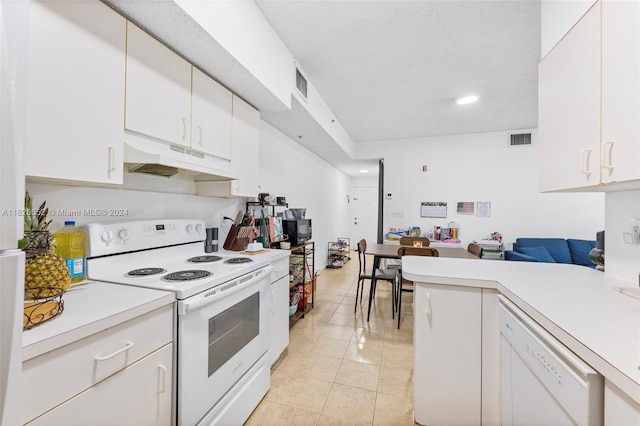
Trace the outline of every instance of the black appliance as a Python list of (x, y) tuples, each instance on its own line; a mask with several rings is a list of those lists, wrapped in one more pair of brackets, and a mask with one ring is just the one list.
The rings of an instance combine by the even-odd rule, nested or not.
[(288, 236), (288, 240), (291, 244), (293, 246), (299, 245), (312, 239), (312, 224), (311, 219), (295, 219), (293, 220), (283, 220), (283, 233)]
[(595, 269), (604, 271), (605, 258), (604, 251), (604, 231), (600, 231), (596, 233), (596, 248), (592, 249), (589, 254), (590, 259), (593, 263), (597, 265)]

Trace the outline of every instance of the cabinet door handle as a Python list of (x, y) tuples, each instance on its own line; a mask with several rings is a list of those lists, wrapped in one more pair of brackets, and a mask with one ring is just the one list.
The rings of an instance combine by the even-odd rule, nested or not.
[(203, 143), (203, 132), (202, 125), (198, 125), (199, 135), (199, 145), (202, 145)]
[(107, 170), (109, 173), (115, 171), (115, 151), (114, 147), (109, 146), (108, 149), (108, 166)]
[(274, 312), (275, 308), (275, 300), (276, 296), (275, 291), (272, 291), (271, 309), (272, 313)]
[(432, 309), (430, 299), (430, 295), (427, 291), (426, 296), (426, 304), (425, 313), (429, 322), (430, 323), (431, 323), (432, 313)]
[(156, 366), (158, 367), (158, 392), (156, 393), (165, 393), (166, 391), (166, 384), (167, 368), (163, 365), (158, 364), (160, 365)]
[(589, 160), (591, 152), (591, 149), (584, 149), (580, 151), (581, 161), (581, 167), (580, 172), (588, 177), (590, 176), (591, 172), (589, 169)]
[(134, 342), (128, 341), (127, 341), (125, 346), (122, 348), (108, 355), (104, 356), (95, 356), (94, 359), (96, 361), (104, 361), (109, 359), (129, 349), (134, 346)]
[(187, 140), (187, 118), (182, 118), (183, 131), (182, 134), (182, 140), (186, 142)]
[[(615, 168), (612, 164), (612, 152), (614, 141), (605, 141), (601, 146), (600, 166), (604, 169), (612, 170)], [(608, 151), (608, 155), (605, 156), (607, 146), (609, 147)], [(604, 160), (608, 158), (608, 161)]]

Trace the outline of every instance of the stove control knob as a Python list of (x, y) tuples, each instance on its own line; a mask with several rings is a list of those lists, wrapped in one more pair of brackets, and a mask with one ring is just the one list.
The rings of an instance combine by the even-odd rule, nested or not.
[(197, 224), (196, 227), (196, 231), (197, 233), (201, 233), (203, 232), (203, 228), (202, 224)]
[(194, 230), (194, 226), (192, 224), (188, 224), (186, 227), (186, 231), (189, 233), (192, 233)]
[(113, 240), (114, 235), (112, 230), (106, 229), (101, 233), (101, 237), (100, 237), (103, 242), (108, 244), (109, 243)]
[(123, 240), (127, 240), (129, 237), (129, 233), (128, 229), (125, 228), (118, 231), (118, 236)]

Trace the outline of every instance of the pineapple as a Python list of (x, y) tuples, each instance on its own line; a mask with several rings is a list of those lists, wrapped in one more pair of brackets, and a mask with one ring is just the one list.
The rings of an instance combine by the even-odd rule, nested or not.
[(69, 287), (71, 281), (69, 269), (64, 259), (55, 253), (55, 248), (52, 242), (54, 236), (50, 233), (49, 228), (51, 221), (47, 221), (48, 208), (45, 200), (37, 210), (33, 210), (33, 201), (28, 191), (25, 196), (24, 229), (25, 237), (20, 244), (26, 254), (25, 277), (25, 299), (31, 299), (54, 296), (58, 293), (57, 289), (64, 291)]

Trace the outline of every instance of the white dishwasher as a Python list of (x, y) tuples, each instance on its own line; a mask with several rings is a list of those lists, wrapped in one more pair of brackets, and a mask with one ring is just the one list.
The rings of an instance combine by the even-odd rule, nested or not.
[(604, 421), (603, 377), (575, 355), (501, 294), (499, 298), (499, 323), (501, 338), (501, 413), (503, 425), (602, 425)]

